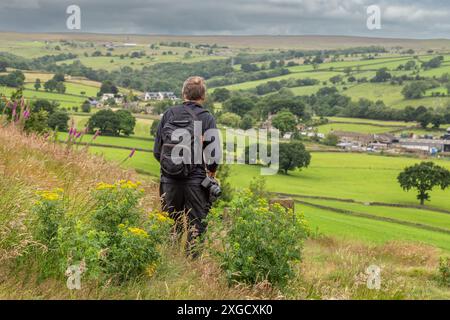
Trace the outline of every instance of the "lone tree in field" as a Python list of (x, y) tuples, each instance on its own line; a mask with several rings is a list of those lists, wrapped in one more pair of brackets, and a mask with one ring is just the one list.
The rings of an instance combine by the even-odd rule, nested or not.
[(435, 187), (439, 186), (443, 191), (450, 186), (450, 171), (442, 167), (436, 165), (432, 162), (423, 162), (406, 168), (397, 178), (402, 188), (406, 191), (413, 189), (417, 189), (418, 191), (417, 199), (420, 200), (421, 205), (424, 205), (425, 201), (429, 201), (430, 197), (429, 192)]
[(311, 160), (311, 156), (309, 152), (305, 148), (305, 147), (302, 143), (295, 141), (297, 142), (285, 143), (280, 143), (279, 150), (279, 168), (284, 174), (288, 174), (288, 171), (309, 166)]

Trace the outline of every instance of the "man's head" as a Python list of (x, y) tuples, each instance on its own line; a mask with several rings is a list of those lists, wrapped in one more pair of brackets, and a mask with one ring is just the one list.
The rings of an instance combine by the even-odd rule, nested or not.
[(201, 77), (195, 76), (193, 77), (189, 77), (184, 83), (182, 91), (182, 95), (184, 100), (187, 101), (194, 101), (198, 103), (203, 103), (206, 97), (206, 87), (204, 79)]

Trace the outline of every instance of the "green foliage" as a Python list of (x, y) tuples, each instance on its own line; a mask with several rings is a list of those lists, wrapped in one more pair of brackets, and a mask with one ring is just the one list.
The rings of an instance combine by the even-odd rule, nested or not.
[(301, 142), (295, 141), (288, 143), (280, 143), (279, 150), (279, 164), (280, 170), (286, 174), (288, 174), (288, 171), (293, 170), (300, 168), (308, 167), (311, 161), (311, 157), (310, 153), (306, 150), (304, 145)]
[(439, 281), (442, 285), (446, 286), (450, 286), (450, 258), (446, 257), (448, 258), (441, 258), (439, 264), (439, 270), (438, 268), (439, 274)]
[(126, 224), (135, 225), (138, 221), (140, 216), (140, 212), (137, 208), (141, 195), (136, 192), (137, 185), (127, 182), (128, 183), (123, 183), (111, 185), (102, 183), (97, 186), (97, 189), (94, 195), (97, 204), (96, 208), (93, 212), (93, 216), (94, 224), (97, 230), (113, 233), (119, 224)]
[(47, 132), (48, 132), (49, 129), (48, 124), (49, 116), (48, 112), (44, 110), (41, 110), (37, 112), (32, 112), (29, 117), (25, 122), (24, 127), (24, 131), (28, 133), (34, 132), (40, 134)]
[(35, 80), (35, 82), (34, 87), (37, 92), (42, 86), (41, 83), (41, 81), (39, 78)]
[(241, 122), (240, 123), (239, 127), (244, 130), (248, 130), (252, 128), (254, 125), (254, 117), (248, 114), (243, 117)]
[(32, 209), (35, 214), (34, 227), (35, 239), (51, 250), (43, 254), (43, 262), (47, 266), (57, 260), (58, 268), (47, 273), (56, 273), (62, 275), (69, 265), (77, 265), (84, 266), (87, 278), (103, 281), (111, 279), (120, 282), (130, 280), (146, 273), (150, 276), (154, 273), (160, 259), (159, 247), (167, 240), (173, 221), (165, 214), (157, 211), (144, 214), (139, 207), (139, 202), (143, 194), (143, 190), (139, 188), (139, 183), (128, 181), (120, 181), (114, 184), (99, 183), (93, 194), (94, 204), (82, 213), (74, 212), (70, 205), (70, 200), (64, 193), (62, 189), (38, 192), (39, 198)]
[(91, 111), (91, 104), (87, 101), (86, 101), (82, 104), (81, 108), (81, 111), (85, 113), (90, 113)]
[(238, 128), (241, 122), (241, 117), (237, 114), (230, 112), (226, 112), (221, 115), (220, 116), (218, 120), (219, 123), (229, 127), (236, 128)]
[(418, 191), (417, 199), (420, 200), (421, 205), (424, 205), (425, 201), (429, 201), (430, 197), (429, 192), (433, 190), (433, 188), (439, 186), (443, 191), (450, 186), (450, 171), (431, 162), (423, 162), (407, 168), (400, 174), (397, 179), (401, 187), (406, 191), (413, 189), (417, 189)]
[(106, 135), (119, 136), (122, 132), (122, 134), (127, 135), (133, 134), (136, 121), (134, 117), (128, 110), (119, 110), (115, 112), (109, 109), (107, 110), (102, 110), (92, 115), (87, 124), (91, 131), (91, 132), (95, 132), (97, 129), (101, 131), (102, 135)]
[(231, 94), (231, 93), (228, 89), (224, 88), (218, 88), (213, 91), (212, 96), (215, 102), (223, 102), (230, 98)]
[(282, 137), (285, 133), (289, 132), (293, 132), (296, 130), (297, 120), (294, 114), (293, 114), (289, 111), (281, 111), (273, 117), (272, 124), (272, 125), (280, 131)]
[(153, 121), (150, 129), (150, 135), (153, 137), (155, 137), (157, 133), (158, 128), (161, 121), (158, 119)]
[(20, 70), (15, 70), (7, 75), (1, 76), (0, 77), (0, 86), (14, 87), (17, 88), (24, 86), (25, 76)]
[(339, 142), (339, 138), (335, 135), (331, 133), (328, 133), (323, 141), (324, 144), (328, 146), (336, 146)]
[(52, 130), (56, 130), (60, 131), (65, 132), (68, 130), (68, 122), (70, 118), (67, 112), (65, 111), (56, 111), (56, 112), (50, 115), (48, 121), (48, 125)]
[(415, 81), (408, 84), (402, 89), (402, 93), (406, 99), (418, 99), (422, 97), (429, 88), (428, 84), (422, 81)]
[(116, 113), (120, 120), (120, 132), (124, 135), (128, 136), (132, 134), (134, 134), (134, 129), (136, 124), (136, 120), (135, 118), (129, 110), (117, 110)]
[(33, 212), (36, 216), (35, 234), (34, 237), (42, 243), (51, 248), (56, 246), (57, 243), (55, 242), (58, 229), (64, 218), (64, 213), (63, 192), (60, 188), (50, 191), (37, 192), (39, 199), (33, 208)]
[(225, 101), (223, 105), (223, 109), (228, 112), (236, 114), (242, 117), (254, 108), (255, 106), (254, 100), (247, 96), (238, 95), (234, 95), (229, 99)]
[(218, 168), (216, 175), (216, 176), (220, 183), (221, 191), (222, 189), (222, 194), (220, 198), (221, 202), (228, 202), (232, 200), (234, 192), (233, 186), (231, 184), (229, 180), (231, 172), (231, 166), (226, 164), (221, 164)]
[(231, 283), (235, 281), (253, 284), (266, 280), (275, 285), (284, 285), (294, 275), (293, 264), (301, 260), (302, 240), (306, 238), (308, 232), (302, 215), (286, 209), (277, 204), (270, 206), (266, 200), (258, 198), (248, 190), (239, 194), (231, 203), (228, 210), (229, 222), (222, 221), (217, 211), (210, 214), (209, 226), (211, 241), (220, 242), (223, 251), (217, 253), (222, 267)]

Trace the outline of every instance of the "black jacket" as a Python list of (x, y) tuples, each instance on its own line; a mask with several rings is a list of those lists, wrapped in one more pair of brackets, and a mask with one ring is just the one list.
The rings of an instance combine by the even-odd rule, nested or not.
[[(162, 145), (163, 145), (162, 136), (162, 130), (167, 121), (170, 121), (175, 114), (185, 114), (189, 116), (188, 112), (185, 109), (185, 107), (189, 108), (198, 116), (198, 121), (202, 121), (202, 136), (208, 129), (217, 129), (216, 123), (214, 117), (205, 109), (202, 106), (192, 102), (187, 102), (182, 106), (175, 106), (169, 109), (164, 113), (162, 118), (158, 127), (153, 150), (155, 158), (160, 161)], [(200, 184), (206, 176), (205, 166), (210, 172), (216, 172), (218, 165), (218, 161), (206, 159), (208, 164), (196, 165), (189, 177), (181, 180), (167, 177), (161, 174), (161, 183), (175, 183)], [(216, 150), (221, 151), (220, 141), (214, 139), (211, 141), (203, 141), (203, 150), (211, 143), (217, 144)], [(215, 154), (215, 159), (220, 159), (221, 154)]]

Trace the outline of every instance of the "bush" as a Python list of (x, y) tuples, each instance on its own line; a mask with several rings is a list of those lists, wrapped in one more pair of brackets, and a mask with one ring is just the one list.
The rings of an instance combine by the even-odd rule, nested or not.
[(440, 259), (439, 268), (439, 279), (440, 283), (446, 286), (450, 286), (450, 258), (442, 258)]
[(39, 198), (33, 209), (36, 214), (35, 229), (36, 239), (52, 250), (43, 254), (43, 273), (47, 275), (54, 273), (52, 264), (56, 261), (58, 265), (57, 272), (61, 276), (69, 266), (78, 264), (85, 267), (85, 277), (96, 280), (105, 281), (110, 279), (120, 282), (128, 281), (146, 273), (150, 276), (156, 269), (160, 259), (160, 246), (168, 240), (173, 221), (165, 213), (153, 212), (145, 215), (139, 207), (143, 192), (138, 183), (123, 180), (113, 184), (99, 183), (93, 193), (92, 198), (95, 200), (92, 209), (82, 213), (71, 211), (72, 206), (68, 205), (70, 200), (65, 196), (62, 189), (38, 192)]
[(217, 253), (223, 269), (226, 273), (230, 283), (235, 281), (253, 284), (266, 280), (275, 285), (283, 285), (294, 275), (292, 264), (301, 261), (302, 241), (306, 236), (308, 232), (302, 215), (286, 209), (277, 204), (270, 206), (266, 200), (257, 197), (248, 190), (240, 194), (231, 202), (229, 210), (230, 218), (228, 222), (224, 224), (219, 218), (217, 211), (212, 212), (209, 222), (210, 230), (209, 235), (213, 241), (220, 241), (223, 251)]

